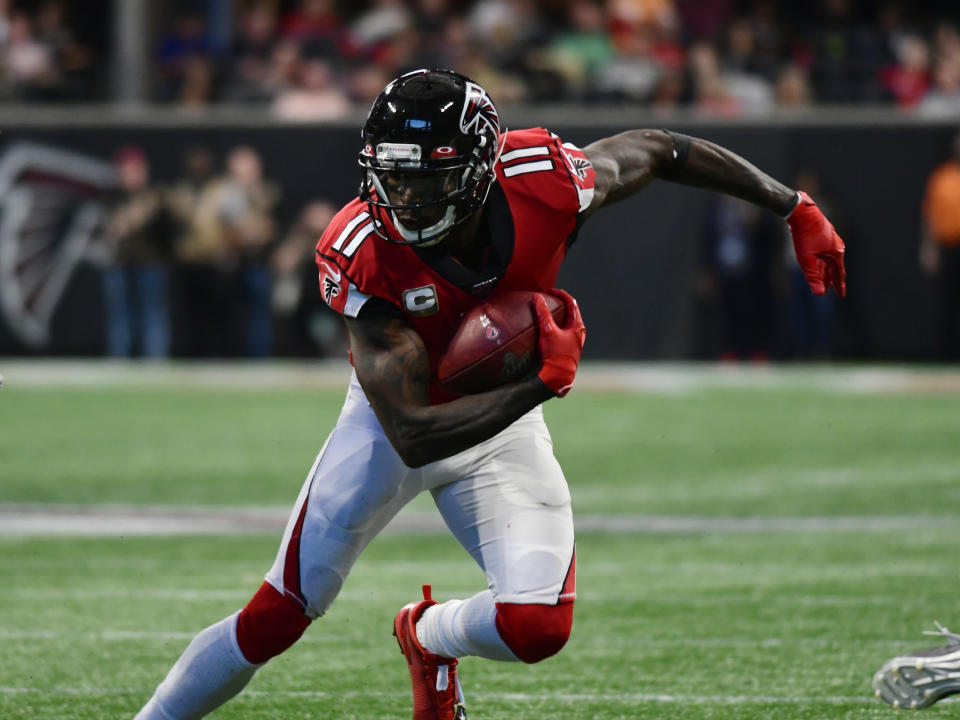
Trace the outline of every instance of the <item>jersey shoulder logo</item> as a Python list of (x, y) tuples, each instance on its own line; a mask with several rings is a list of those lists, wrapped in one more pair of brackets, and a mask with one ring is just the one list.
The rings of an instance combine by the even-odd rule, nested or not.
[(325, 276), (323, 282), (323, 292), (325, 301), (328, 305), (332, 303), (333, 298), (337, 297), (341, 293), (341, 288), (340, 284), (330, 278), (329, 276)]
[(342, 274), (339, 268), (334, 269), (333, 265), (318, 257), (319, 277), (320, 286), (324, 300), (328, 305), (332, 306), (334, 298), (338, 297), (342, 291)]
[(561, 150), (562, 155), (567, 166), (574, 175), (581, 180), (587, 179), (588, 170), (592, 168), (592, 165), (588, 159), (581, 155), (574, 155), (567, 151), (569, 146), (575, 149), (579, 149), (572, 146), (565, 145)]
[(325, 261), (321, 260), (320, 263), (327, 272), (334, 282), (339, 283), (342, 277), (341, 273), (339, 269), (335, 270)]
[(330, 305), (335, 297), (339, 296), (341, 291), (341, 284), (328, 275), (324, 275), (322, 279), (322, 286), (324, 299), (327, 304)]

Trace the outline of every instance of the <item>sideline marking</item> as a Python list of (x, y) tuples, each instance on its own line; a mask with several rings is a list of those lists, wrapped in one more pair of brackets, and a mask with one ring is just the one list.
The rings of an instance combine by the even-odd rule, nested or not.
[[(239, 508), (105, 505), (47, 505), (10, 503), (0, 505), (0, 536), (84, 536), (89, 537), (251, 534), (282, 532), (288, 519), (289, 508)], [(955, 515), (875, 516), (752, 516), (743, 518), (633, 514), (575, 514), (574, 523), (578, 532), (641, 533), (657, 534), (696, 533), (828, 532), (909, 530), (960, 526), (960, 517)], [(426, 534), (449, 532), (438, 512), (403, 510), (384, 530), (389, 533)]]

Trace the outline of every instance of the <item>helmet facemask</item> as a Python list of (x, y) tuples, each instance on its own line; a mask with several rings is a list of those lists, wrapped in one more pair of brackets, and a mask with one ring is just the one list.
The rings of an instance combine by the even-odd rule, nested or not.
[(363, 129), (365, 146), (359, 157), (361, 172), (360, 198), (366, 202), (377, 234), (391, 242), (425, 247), (439, 243), (459, 224), (469, 219), (485, 202), (495, 176), (494, 169), (498, 154), (499, 122), (495, 108), (483, 89), (462, 76), (449, 71), (422, 70), (409, 73), (390, 83), (374, 103)]
[(455, 226), (469, 218), (485, 201), (493, 178), (492, 163), (488, 166), (483, 160), (488, 143), (487, 137), (480, 137), (474, 152), (469, 157), (456, 157), (432, 163), (397, 159), (396, 154), (414, 154), (418, 152), (399, 143), (382, 143), (376, 150), (377, 160), (361, 153), (360, 164), (364, 169), (360, 195), (369, 204), (371, 216), (378, 220), (387, 215), (401, 238), (390, 237), (379, 227), (378, 234), (393, 242), (416, 245), (424, 247), (436, 244), (446, 237)]

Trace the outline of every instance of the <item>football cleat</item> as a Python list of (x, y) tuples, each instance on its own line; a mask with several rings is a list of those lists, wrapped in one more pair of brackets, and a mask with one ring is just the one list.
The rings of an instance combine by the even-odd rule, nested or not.
[(960, 693), (960, 634), (950, 632), (937, 622), (938, 631), (925, 631), (925, 634), (942, 636), (947, 639), (947, 645), (918, 651), (893, 658), (887, 662), (878, 670), (873, 679), (873, 686), (876, 696), (896, 708), (913, 709), (923, 709), (949, 695)]
[(393, 633), (407, 661), (412, 683), (413, 699), (413, 720), (466, 720), (466, 713), (457, 671), (458, 659), (444, 657), (430, 653), (420, 644), (416, 634), (416, 623), (428, 607), (437, 604), (431, 597), (431, 585), (423, 585), (424, 600), (407, 604), (396, 614)]

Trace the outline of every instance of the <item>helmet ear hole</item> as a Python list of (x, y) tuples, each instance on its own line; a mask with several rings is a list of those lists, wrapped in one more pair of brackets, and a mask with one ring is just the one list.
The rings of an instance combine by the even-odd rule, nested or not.
[(388, 240), (408, 244), (432, 244), (447, 234), (452, 227), (470, 217), (485, 201), (493, 178), (500, 133), (499, 117), (495, 107), (483, 88), (462, 75), (447, 70), (417, 70), (394, 79), (373, 103), (362, 131), (364, 147), (359, 158), (362, 172), (360, 198), (367, 201), (372, 217), (390, 218), (376, 231)]

